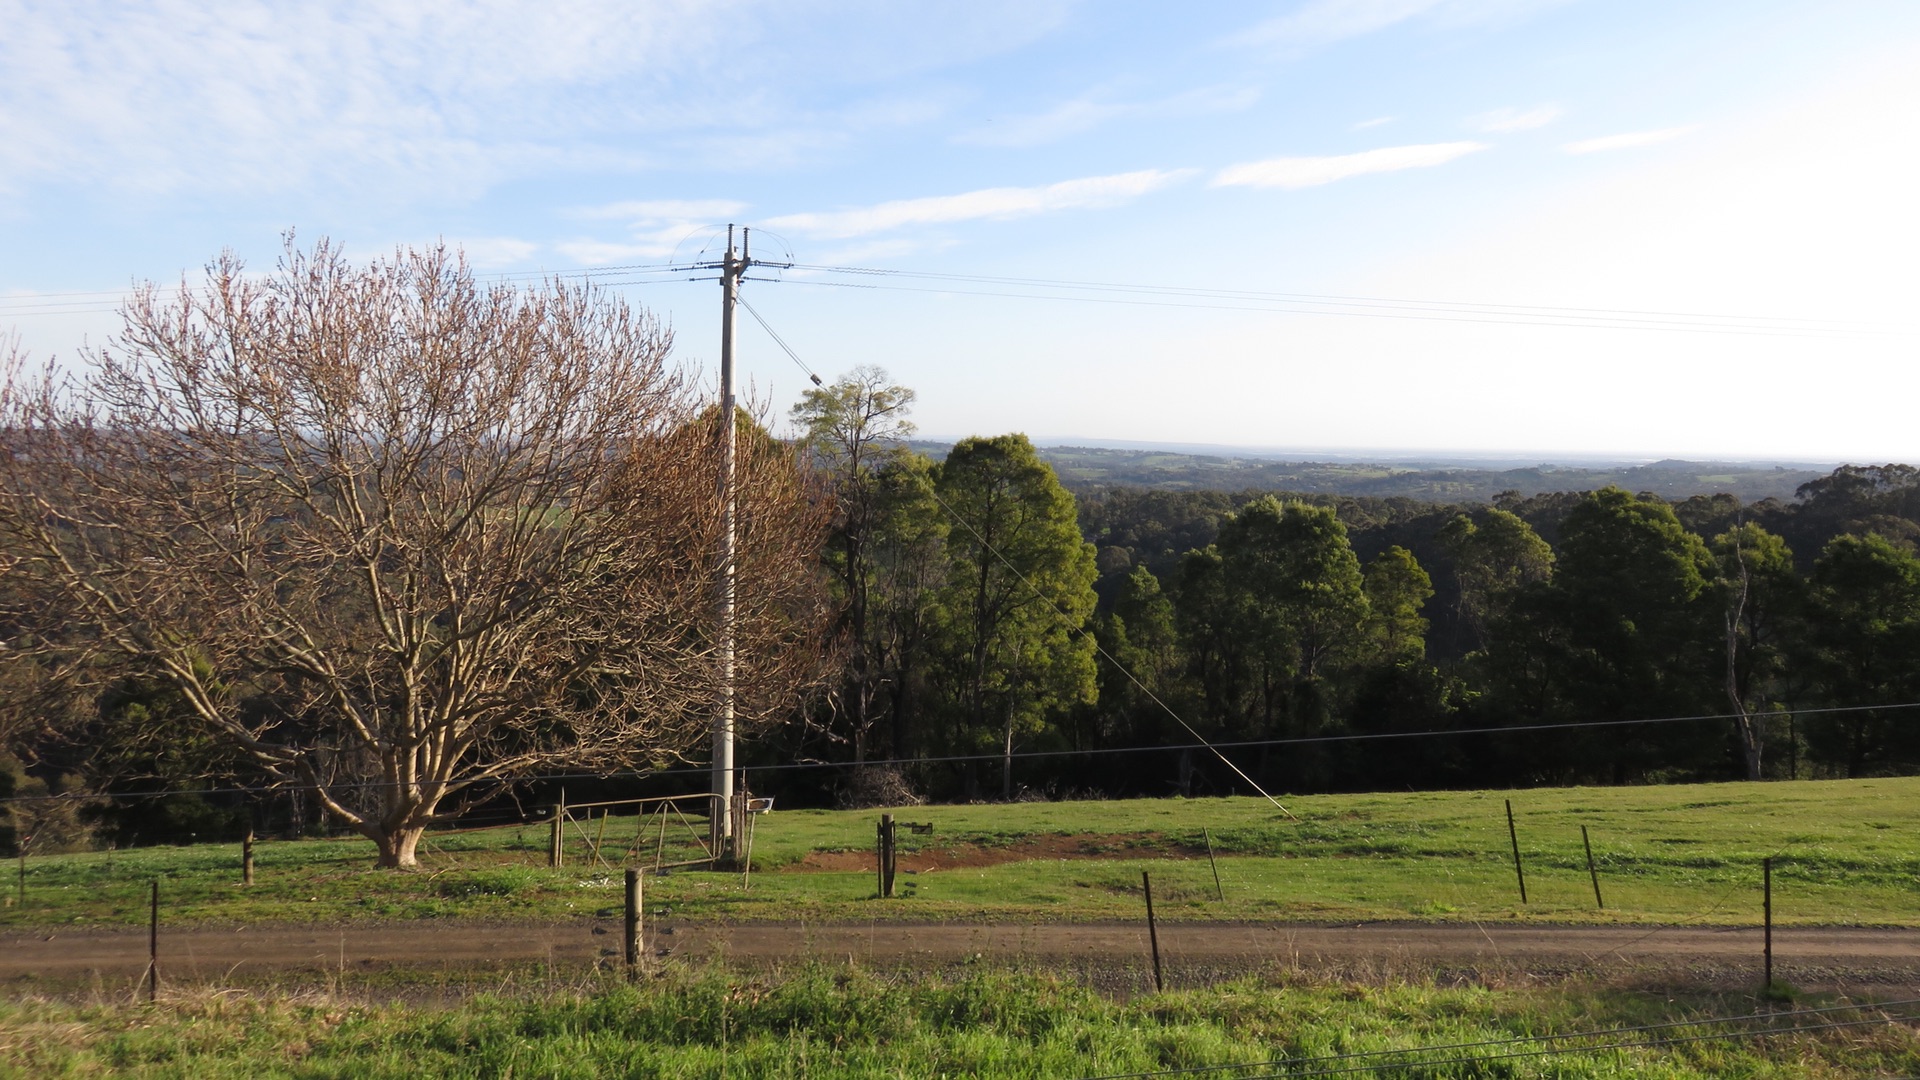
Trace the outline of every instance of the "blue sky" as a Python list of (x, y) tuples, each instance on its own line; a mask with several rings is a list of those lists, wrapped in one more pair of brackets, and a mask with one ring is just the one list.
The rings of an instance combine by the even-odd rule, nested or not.
[[(462, 245), (483, 274), (592, 273), (672, 322), (682, 360), (712, 370), (719, 290), (645, 270), (699, 250), (708, 226), (733, 221), (763, 229), (762, 255), (928, 276), (795, 270), (747, 286), (749, 302), (823, 375), (874, 362), (920, 392), (920, 428), (936, 438), (1021, 429), (1043, 439), (1163, 441), (1288, 448), (1860, 460), (1920, 459), (1920, 316), (1920, 6), (1903, 0), (1849, 3), (1418, 0), (894, 3), (822, 0), (270, 4), (209, 0), (130, 4), (0, 0), (0, 320), (41, 360), (113, 333), (115, 295), (134, 280), (190, 277), (223, 247), (268, 267), (288, 227), (368, 256), (439, 239)], [(741, 328), (742, 369), (773, 418), (783, 417), (805, 378), (751, 320)]]

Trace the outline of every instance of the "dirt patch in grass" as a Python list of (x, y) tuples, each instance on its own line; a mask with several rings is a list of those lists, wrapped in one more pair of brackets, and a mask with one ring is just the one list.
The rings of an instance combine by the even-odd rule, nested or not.
[[(1205, 855), (1204, 849), (1172, 839), (1160, 833), (1110, 834), (1052, 834), (1027, 836), (1001, 843), (942, 842), (935, 838), (923, 838), (910, 848), (909, 834), (904, 829), (899, 833), (897, 863), (901, 871), (916, 872), (987, 867), (1026, 861), (1052, 860), (1193, 857)], [(814, 851), (784, 870), (805, 871), (845, 871), (873, 869), (875, 856), (873, 850), (851, 851)]]

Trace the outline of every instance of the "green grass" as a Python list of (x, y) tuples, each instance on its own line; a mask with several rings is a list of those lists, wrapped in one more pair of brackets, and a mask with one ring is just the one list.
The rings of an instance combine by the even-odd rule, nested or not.
[[(1920, 1067), (1920, 1039), (1905, 1025), (1874, 1023), (1827, 1032), (1753, 1038), (1751, 1020), (1735, 1026), (1702, 1022), (1759, 1011), (1752, 997), (1576, 987), (1521, 990), (1408, 983), (1369, 986), (1248, 978), (1214, 987), (1115, 1000), (1056, 976), (978, 966), (942, 974), (886, 974), (837, 967), (745, 975), (716, 967), (670, 974), (633, 987), (608, 979), (583, 985), (521, 989), (448, 1004), (420, 1004), (328, 994), (269, 998), (194, 990), (174, 992), (156, 1005), (28, 999), (0, 1003), (0, 1074), (25, 1076), (256, 1077), (522, 1076), (809, 1077), (1077, 1077), (1294, 1059), (1299, 1070), (1401, 1065), (1362, 1074), (1390, 1077), (1704, 1078), (1845, 1077), (1908, 1074)], [(1604, 1035), (1610, 1029), (1679, 1022), (1688, 1026), (1647, 1033)], [(1865, 1008), (1824, 1015), (1821, 1020), (1866, 1020), (1884, 1015)], [(1651, 1038), (1675, 1040), (1666, 1046), (1602, 1048)]]
[[(1760, 859), (1774, 857), (1775, 919), (1784, 924), (1920, 925), (1920, 777), (1848, 781), (1319, 796), (1285, 800), (1292, 818), (1259, 799), (1147, 800), (928, 807), (899, 810), (900, 819), (934, 824), (932, 835), (901, 834), (902, 851), (930, 854), (942, 868), (899, 877), (900, 898), (878, 901), (872, 869), (811, 870), (806, 859), (816, 852), (871, 852), (877, 812), (779, 811), (758, 820), (750, 889), (737, 874), (679, 871), (648, 881), (648, 907), (671, 907), (676, 917), (757, 920), (977, 919), (1100, 920), (1138, 917), (1142, 869), (1153, 872), (1157, 907), (1167, 919), (1394, 919), (1751, 924), (1759, 920)], [(571, 832), (567, 868), (547, 870), (545, 826), (435, 837), (423, 846), (419, 872), (376, 872), (369, 843), (358, 839), (260, 843), (255, 886), (240, 886), (238, 844), (29, 858), (24, 903), (0, 909), (0, 926), (144, 922), (148, 880), (161, 878), (169, 923), (447, 918), (553, 919), (618, 913), (619, 872), (588, 860), (584, 836), (599, 834), (597, 824)], [(1519, 904), (1506, 829), (1503, 799), (1514, 800), (1531, 903)], [(641, 823), (628, 816), (606, 824), (609, 859), (619, 866)], [(1596, 911), (1581, 846), (1580, 826), (1591, 832), (1607, 909)], [(1225, 900), (1217, 899), (1201, 830), (1213, 838)], [(966, 865), (1036, 850), (1049, 857)], [(648, 825), (641, 848), (649, 858), (658, 835)]]

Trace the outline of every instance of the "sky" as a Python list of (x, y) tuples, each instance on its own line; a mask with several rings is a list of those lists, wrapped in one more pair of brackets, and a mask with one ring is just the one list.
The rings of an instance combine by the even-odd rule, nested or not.
[[(444, 240), (490, 281), (589, 280), (655, 312), (675, 330), (677, 357), (714, 380), (720, 289), (670, 268), (709, 253), (726, 223), (752, 227), (759, 268), (743, 295), (804, 363), (827, 378), (873, 363), (919, 394), (915, 419), (926, 438), (1023, 431), (1043, 442), (1200, 444), (1319, 453), (1676, 457), (1826, 462), (1920, 461), (1920, 5), (1907, 0), (1322, 0), (889, 2), (885, 0), (654, 0), (339, 2), (0, 0), (0, 326), (37, 360), (68, 361), (115, 333), (119, 300), (134, 281), (195, 282), (223, 250), (270, 269), (285, 243), (328, 237), (362, 260)], [(737, 337), (745, 389), (778, 428), (806, 384), (802, 368), (750, 317)]]

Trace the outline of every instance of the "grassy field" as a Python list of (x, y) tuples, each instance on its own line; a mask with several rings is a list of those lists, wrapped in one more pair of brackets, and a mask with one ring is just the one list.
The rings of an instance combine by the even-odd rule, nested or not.
[[(671, 907), (677, 917), (739, 920), (1014, 919), (1087, 921), (1138, 917), (1141, 870), (1151, 871), (1163, 919), (1379, 919), (1751, 924), (1759, 920), (1760, 859), (1774, 857), (1775, 919), (1784, 924), (1920, 925), (1920, 778), (1851, 781), (1322, 796), (1285, 800), (1292, 816), (1250, 798), (917, 807), (898, 811), (902, 820), (933, 824), (930, 835), (900, 833), (904, 873), (895, 900), (878, 900), (870, 856), (878, 812), (777, 811), (756, 822), (753, 877), (681, 869), (648, 881), (649, 908)], [(571, 829), (566, 868), (547, 870), (545, 825), (434, 837), (424, 844), (418, 872), (376, 872), (369, 843), (358, 839), (261, 842), (256, 885), (240, 885), (238, 844), (33, 857), (24, 861), (24, 889), (6, 888), (0, 926), (144, 922), (149, 880), (161, 879), (169, 923), (445, 918), (552, 919), (617, 912), (627, 848), (639, 841), (641, 863), (652, 860), (654, 827), (630, 816)], [(1531, 902), (1518, 899), (1505, 819), (1504, 799), (1513, 799)], [(1592, 838), (1606, 908), (1596, 909), (1581, 842), (1583, 824)], [(1218, 857), (1219, 893), (1205, 852), (1208, 835)], [(603, 835), (605, 862), (592, 859), (586, 840)]]
[(1903, 1022), (1911, 1008), (1866, 1009), (1822, 999), (1758, 1011), (1751, 997), (1579, 987), (1552, 989), (1291, 983), (1251, 980), (1117, 1001), (1050, 975), (984, 967), (934, 975), (815, 968), (743, 976), (717, 967), (668, 975), (635, 987), (612, 981), (521, 990), (442, 1005), (368, 1000), (326, 993), (276, 997), (185, 991), (153, 1004), (16, 1000), (0, 1003), (0, 1074), (25, 1076), (258, 1077), (542, 1076), (1091, 1078), (1177, 1069), (1194, 1078), (1351, 1075), (1411, 1078), (1827, 1078), (1911, 1075), (1920, 1070), (1920, 1035)]

